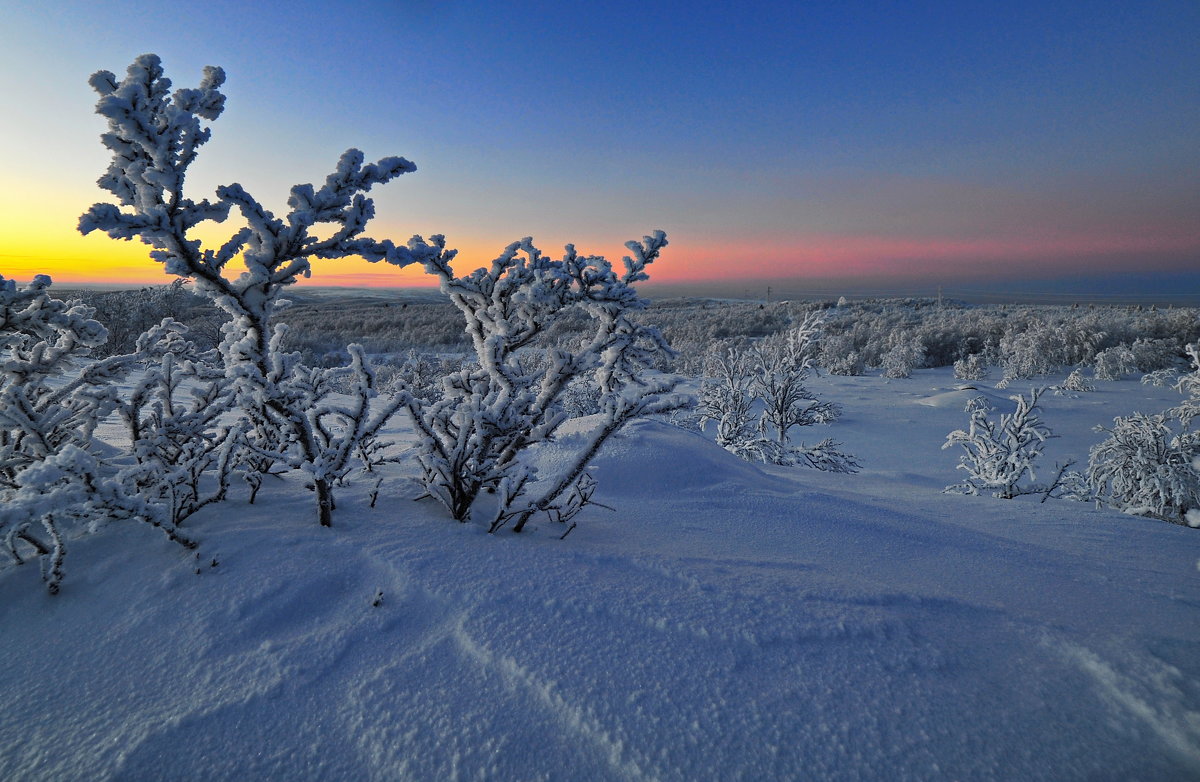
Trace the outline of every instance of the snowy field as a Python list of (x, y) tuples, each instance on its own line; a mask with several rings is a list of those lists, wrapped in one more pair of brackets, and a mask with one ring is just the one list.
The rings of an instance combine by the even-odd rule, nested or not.
[[(34, 565), (0, 570), (0, 779), (724, 780), (805, 779), (1185, 780), (1200, 777), (1200, 532), (1076, 502), (944, 495), (940, 489), (961, 479), (956, 449), (941, 450), (947, 432), (966, 425), (964, 392), (947, 369), (917, 371), (910, 380), (822, 376), (809, 387), (846, 408), (840, 422), (798, 432), (809, 440), (833, 436), (864, 465), (856, 476), (752, 465), (717, 447), (710, 439), (655, 421), (636, 422), (596, 460), (597, 500), (564, 541), (561, 526), (541, 520), (520, 536), (452, 522), (434, 502), (416, 502), (407, 461), (388, 480), (376, 509), (366, 507), (365, 486), (341, 491), (332, 530), (315, 526), (311, 495), (283, 482), (268, 483), (253, 506), (242, 491), (188, 520), (186, 529), (203, 543), (196, 557), (134, 522), (71, 542), (62, 594), (48, 596)], [(1043, 397), (1044, 420), (1060, 437), (1049, 444), (1044, 469), (1070, 455), (1085, 463), (1096, 425), (1136, 410), (1155, 412), (1178, 402), (1178, 393), (1129, 381), (1100, 382), (1095, 393)], [(1030, 387), (1027, 381), (1001, 392), (984, 380), (974, 385), (1000, 399)]]

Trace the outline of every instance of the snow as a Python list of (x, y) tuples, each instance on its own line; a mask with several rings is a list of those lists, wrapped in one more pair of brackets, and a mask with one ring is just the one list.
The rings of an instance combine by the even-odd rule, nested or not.
[[(537, 520), (521, 536), (452, 522), (436, 502), (415, 502), (411, 476), (390, 475), (375, 509), (366, 508), (366, 485), (339, 492), (333, 528), (318, 528), (299, 474), (265, 484), (254, 506), (242, 492), (189, 518), (183, 530), (202, 542), (195, 556), (132, 521), (71, 541), (61, 595), (47, 596), (34, 565), (0, 570), (0, 778), (9, 779), (984, 779), (1196, 779), (1200, 770), (1200, 538), (1188, 528), (1071, 502), (945, 495), (958, 455), (941, 449), (946, 433), (965, 424), (949, 368), (885, 383), (876, 377), (814, 377), (812, 390), (845, 406), (844, 418), (826, 428), (865, 468), (853, 476), (742, 463), (703, 436), (651, 421), (635, 423), (594, 460), (595, 501), (564, 541), (558, 524)], [(1079, 399), (1044, 396), (1043, 419), (1056, 432), (1044, 459), (1085, 458), (1097, 424), (1135, 409), (1164, 409), (1178, 393), (1129, 381), (1105, 382)], [(1001, 399), (1029, 388), (978, 381), (978, 390)], [(552, 472), (557, 454), (547, 447), (540, 466)], [(404, 421), (387, 438), (413, 439)]]

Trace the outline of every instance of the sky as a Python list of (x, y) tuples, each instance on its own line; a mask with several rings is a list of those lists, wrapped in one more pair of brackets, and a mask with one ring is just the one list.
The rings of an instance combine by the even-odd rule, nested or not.
[[(94, 184), (109, 162), (87, 77), (102, 68), (120, 75), (139, 53), (157, 52), (175, 86), (196, 86), (205, 64), (225, 68), (227, 105), (188, 176), (188, 197), (211, 197), (216, 186), (237, 181), (279, 214), (292, 184), (323, 181), (346, 148), (361, 148), (369, 159), (402, 154), (418, 169), (372, 192), (378, 213), (367, 234), (397, 240), (440, 232), (459, 251), (459, 272), (485, 264), (510, 242), (529, 234), (549, 254), (571, 241), (582, 251), (620, 258), (624, 243), (661, 227), (671, 243), (651, 272), (654, 282), (706, 282), (738, 291), (760, 282), (864, 289), (1118, 287), (1200, 285), (1200, 2), (1176, 2), (596, 2), (174, 2), (0, 2), (0, 63), (6, 76), (0, 120), (0, 274), (21, 281), (46, 272), (58, 283), (166, 283), (144, 244), (77, 234), (78, 214), (109, 195)], [(422, 272), (347, 260), (315, 262), (311, 284), (402, 286), (428, 283)]]

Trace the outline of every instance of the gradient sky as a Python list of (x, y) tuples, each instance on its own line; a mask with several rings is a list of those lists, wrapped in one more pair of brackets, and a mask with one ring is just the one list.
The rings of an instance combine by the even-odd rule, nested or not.
[[(291, 184), (323, 180), (346, 147), (359, 147), (371, 159), (398, 154), (415, 161), (419, 169), (374, 192), (379, 214), (369, 234), (397, 239), (442, 232), (460, 252), (460, 272), (485, 263), (510, 241), (529, 234), (549, 253), (571, 240), (582, 250), (620, 257), (624, 241), (662, 227), (672, 242), (652, 275), (659, 282), (734, 278), (846, 281), (875, 286), (923, 284), (1025, 286), (1064, 277), (1177, 278), (1200, 268), (1200, 2), (796, 2), (776, 3), (632, 2), (180, 2), (176, 3), (0, 2), (4, 108), (0, 121), (0, 274), (20, 280), (47, 272), (58, 282), (166, 282), (144, 245), (76, 234), (77, 215), (108, 195), (94, 184), (108, 163), (87, 77), (100, 68), (120, 74), (138, 53), (156, 52), (176, 86), (194, 86), (207, 63), (225, 67), (227, 107), (189, 176), (189, 196), (198, 199), (234, 180), (281, 213)], [(421, 282), (421, 273), (349, 260), (316, 262), (311, 284), (407, 285)]]

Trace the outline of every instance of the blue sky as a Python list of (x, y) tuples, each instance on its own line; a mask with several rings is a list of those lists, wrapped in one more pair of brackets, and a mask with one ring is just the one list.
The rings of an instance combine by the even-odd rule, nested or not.
[[(359, 146), (371, 159), (398, 153), (415, 161), (419, 170), (377, 192), (376, 236), (444, 233), (469, 265), (483, 263), (512, 239), (531, 234), (548, 251), (570, 240), (587, 250), (619, 256), (623, 242), (661, 226), (672, 239), (657, 278), (842, 278), (882, 285), (940, 280), (1002, 285), (1109, 273), (1174, 274), (1200, 267), (1200, 4), (1193, 1), (1156, 3), (595, 3), (180, 3), (158, 7), (132, 3), (9, 4), (3, 8), (6, 118), (0, 130), (4, 200), (0, 202), (0, 273), (20, 277), (38, 265), (65, 279), (83, 274), (158, 277), (142, 246), (72, 236), (75, 215), (105, 195), (93, 185), (106, 164), (87, 76), (102, 67), (120, 74), (137, 53), (156, 51), (176, 85), (193, 86), (207, 63), (226, 68), (228, 105), (188, 182), (197, 198), (235, 180), (279, 209), (292, 183), (324, 179), (343, 149)], [(420, 276), (353, 263), (317, 269), (313, 281), (406, 284)]]

